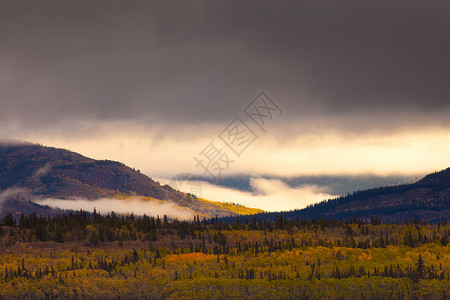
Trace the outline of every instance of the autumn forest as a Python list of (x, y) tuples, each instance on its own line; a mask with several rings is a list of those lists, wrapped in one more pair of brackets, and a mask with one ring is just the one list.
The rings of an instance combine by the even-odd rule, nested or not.
[(354, 218), (341, 221), (323, 219), (289, 220), (280, 215), (273, 221), (237, 217), (233, 220), (217, 218), (203, 219), (197, 216), (190, 221), (142, 216), (79, 212), (47, 217), (32, 214), (15, 219), (12, 214), (6, 214), (1, 223), (0, 298), (37, 297), (51, 299), (64, 297), (137, 298), (149, 299), (194, 298), (240, 298), (269, 299), (277, 298), (380, 299), (448, 299), (450, 291), (450, 255), (449, 242), (450, 226), (445, 222), (432, 225), (417, 221), (399, 224), (383, 224), (376, 217), (367, 222)]

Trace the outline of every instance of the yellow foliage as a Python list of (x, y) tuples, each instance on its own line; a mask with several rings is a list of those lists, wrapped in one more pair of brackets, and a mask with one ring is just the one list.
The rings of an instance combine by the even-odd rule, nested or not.
[(372, 255), (368, 254), (370, 255), (368, 255), (364, 252), (362, 253), (358, 256), (358, 260), (361, 261), (372, 260)]
[(175, 255), (170, 255), (166, 258), (168, 262), (173, 262), (173, 263), (181, 261), (194, 262), (194, 261), (198, 262), (205, 261), (213, 260), (217, 257), (214, 255), (208, 254), (204, 254), (199, 252), (196, 252), (192, 253), (183, 254)]

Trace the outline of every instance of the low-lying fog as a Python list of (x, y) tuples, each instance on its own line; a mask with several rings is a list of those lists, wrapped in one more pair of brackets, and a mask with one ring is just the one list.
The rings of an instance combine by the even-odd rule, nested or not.
[(72, 200), (50, 199), (39, 200), (35, 201), (39, 204), (53, 207), (57, 207), (62, 209), (77, 210), (83, 209), (83, 210), (92, 212), (95, 208), (97, 212), (104, 214), (111, 213), (112, 210), (116, 213), (132, 213), (136, 215), (159, 216), (162, 218), (165, 214), (170, 218), (176, 218), (181, 220), (192, 219), (194, 215), (192, 211), (172, 203), (167, 203), (145, 200), (136, 197), (131, 199), (124, 200), (107, 198), (95, 200), (77, 199)]
[[(303, 208), (308, 205), (333, 197), (332, 195), (322, 192), (320, 187), (311, 185), (294, 188), (288, 186), (280, 180), (274, 179), (252, 178), (250, 182), (252, 193), (215, 185), (207, 182), (199, 181), (185, 181), (181, 185), (174, 187), (184, 192), (191, 193), (193, 188), (195, 188), (199, 197), (213, 201), (237, 203), (249, 207), (258, 208), (268, 211), (277, 211)], [(166, 215), (171, 218), (184, 219), (190, 219), (195, 215), (191, 210), (181, 207), (174, 203), (167, 203), (144, 200), (137, 197), (128, 200), (112, 199), (108, 198), (95, 200), (77, 199), (69, 200), (51, 199), (36, 200), (38, 204), (64, 209), (77, 210), (81, 209), (92, 212), (95, 208), (97, 212), (104, 214), (114, 211), (116, 213), (133, 213), (136, 215), (161, 216)], [(159, 178), (158, 181), (162, 184), (169, 184), (171, 180)], [(201, 187), (201, 192), (198, 192), (198, 187)]]
[[(175, 188), (187, 193), (191, 193), (191, 189), (201, 187), (201, 193), (200, 197), (213, 201), (239, 203), (245, 206), (262, 209), (268, 211), (273, 211), (288, 210), (302, 208), (306, 206), (330, 198), (335, 197), (322, 191), (322, 188), (312, 185), (305, 186), (294, 188), (288, 186), (280, 180), (275, 179), (251, 178), (250, 183), (253, 192), (247, 192), (215, 185), (204, 181), (186, 181)], [(171, 180), (160, 178), (156, 179), (162, 184), (169, 184)]]

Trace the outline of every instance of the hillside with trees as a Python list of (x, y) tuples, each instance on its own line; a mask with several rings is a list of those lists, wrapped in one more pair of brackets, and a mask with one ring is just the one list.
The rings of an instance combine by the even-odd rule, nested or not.
[(0, 144), (0, 191), (12, 191), (6, 194), (0, 217), (9, 211), (18, 214), (22, 211), (30, 213), (39, 209), (53, 215), (58, 212), (47, 207), (36, 205), (32, 200), (49, 198), (56, 199), (86, 199), (91, 200), (108, 198), (123, 199), (134, 197), (140, 197), (146, 201), (158, 200), (176, 204), (188, 211), (211, 217), (216, 215), (223, 216), (236, 215), (240, 213), (254, 213), (261, 212), (261, 210), (213, 202), (198, 198), (194, 195), (180, 192), (167, 185), (163, 186), (139, 171), (131, 168), (119, 162), (104, 160), (95, 160), (67, 150), (26, 143), (11, 143), (7, 144)]
[(435, 223), (446, 221), (450, 222), (450, 168), (426, 176), (415, 183), (375, 188), (361, 191), (356, 191), (350, 194), (320, 202), (309, 206), (303, 209), (295, 210), (284, 212), (275, 212), (263, 213), (256, 215), (257, 219), (266, 219), (275, 220), (277, 215), (281, 214), (288, 219), (294, 219), (299, 218), (303, 219), (324, 218), (336, 219), (343, 220), (354, 217), (361, 219), (369, 220), (374, 217), (385, 222), (400, 222), (415, 220), (425, 221)]

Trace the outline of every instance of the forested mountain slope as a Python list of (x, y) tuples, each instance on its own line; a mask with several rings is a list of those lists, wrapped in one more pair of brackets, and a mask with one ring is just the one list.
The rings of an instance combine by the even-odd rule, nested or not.
[(155, 199), (173, 203), (204, 216), (220, 216), (235, 215), (240, 212), (253, 213), (262, 211), (231, 205), (226, 205), (200, 199), (190, 194), (186, 194), (176, 190), (167, 185), (163, 186), (153, 180), (138, 170), (133, 169), (119, 162), (107, 160), (95, 160), (67, 150), (26, 143), (11, 143), (7, 144), (0, 144), (0, 192), (3, 191), (3, 215), (6, 208), (10, 211), (15, 209), (18, 205), (30, 212), (37, 207), (29, 204), (28, 200), (48, 198), (67, 199), (87, 199), (91, 200), (103, 198), (112, 198), (143, 197), (147, 200)]
[(270, 219), (275, 220), (277, 215), (281, 214), (286, 218), (290, 219), (298, 217), (302, 219), (321, 218), (325, 217), (330, 218), (345, 219), (355, 217), (363, 219), (370, 219), (375, 216), (385, 222), (399, 222), (413, 220), (418, 220), (436, 223), (442, 221), (450, 221), (450, 168), (426, 176), (420, 180), (412, 184), (406, 184), (375, 188), (361, 191), (357, 191), (334, 199), (330, 199), (307, 207), (303, 209), (279, 213), (261, 213), (256, 216), (257, 219)]

